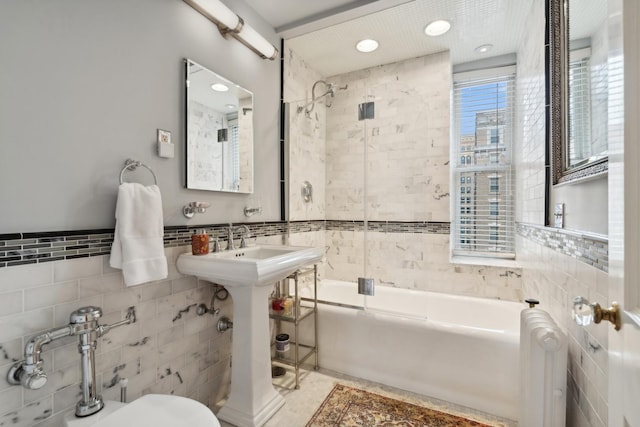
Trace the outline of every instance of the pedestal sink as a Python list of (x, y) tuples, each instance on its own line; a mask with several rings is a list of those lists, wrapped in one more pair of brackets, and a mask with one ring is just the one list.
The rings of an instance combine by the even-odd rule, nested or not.
[(273, 387), (271, 378), (270, 339), (268, 307), (268, 298), (276, 281), (283, 279), (301, 267), (317, 262), (322, 258), (322, 248), (291, 246), (260, 245), (244, 248), (196, 256), (189, 253), (180, 255), (177, 262), (177, 268), (181, 273), (191, 275), (225, 286), (232, 296), (234, 307), (233, 325), (231, 388), (229, 398), (216, 416), (221, 419), (240, 427), (253, 427), (262, 426), (284, 403), (284, 399)]

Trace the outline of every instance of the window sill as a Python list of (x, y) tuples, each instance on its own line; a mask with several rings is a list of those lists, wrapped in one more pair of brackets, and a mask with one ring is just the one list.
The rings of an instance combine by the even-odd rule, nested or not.
[(517, 268), (521, 268), (520, 264), (516, 260), (512, 259), (506, 259), (483, 257), (465, 256), (458, 255), (450, 257), (450, 263), (453, 264), (466, 265), (487, 266), (496, 267)]

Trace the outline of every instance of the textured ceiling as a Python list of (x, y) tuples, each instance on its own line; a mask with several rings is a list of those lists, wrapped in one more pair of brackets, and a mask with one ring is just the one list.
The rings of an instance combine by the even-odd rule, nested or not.
[[(447, 50), (451, 52), (452, 64), (458, 64), (515, 52), (534, 3), (542, 0), (349, 0), (245, 0), (285, 37), (287, 47), (291, 48), (311, 66), (326, 77)], [(571, 0), (570, 4), (572, 35), (577, 38), (588, 37), (596, 26), (601, 25), (607, 14), (607, 0)], [(446, 19), (452, 22), (452, 29), (441, 37), (428, 37), (424, 35), (425, 25), (436, 19)], [(355, 51), (355, 44), (364, 37), (379, 40), (380, 46), (374, 53), (364, 54)], [(494, 44), (493, 49), (485, 54), (479, 54), (473, 49), (484, 44)], [(536, 25), (545, 26), (544, 16), (538, 16), (539, 21)], [(350, 14), (340, 13), (349, 10)]]
[(359, 6), (365, 3), (371, 3), (375, 0), (247, 0), (247, 3), (277, 30), (286, 27), (311, 20), (329, 14), (349, 8)]
[[(323, 75), (329, 76), (447, 50), (451, 51), (452, 62), (456, 64), (514, 52), (532, 4), (532, 0), (418, 0), (286, 40), (287, 45)], [(424, 32), (425, 25), (436, 19), (448, 19), (452, 24), (451, 30), (442, 37), (426, 37)], [(364, 37), (379, 40), (380, 48), (371, 54), (361, 54), (355, 50), (355, 44)], [(486, 56), (476, 53), (473, 49), (484, 44), (494, 44), (493, 48)], [(544, 16), (539, 24), (544, 26)]]

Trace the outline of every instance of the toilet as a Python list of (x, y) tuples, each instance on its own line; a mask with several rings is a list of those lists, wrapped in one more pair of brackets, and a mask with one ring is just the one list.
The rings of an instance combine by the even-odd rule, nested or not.
[(104, 408), (99, 412), (88, 417), (78, 418), (73, 412), (65, 416), (63, 427), (120, 427), (124, 426), (141, 427), (220, 427), (220, 423), (209, 408), (197, 401), (183, 397), (171, 395), (147, 394), (127, 404), (114, 401), (107, 401)]

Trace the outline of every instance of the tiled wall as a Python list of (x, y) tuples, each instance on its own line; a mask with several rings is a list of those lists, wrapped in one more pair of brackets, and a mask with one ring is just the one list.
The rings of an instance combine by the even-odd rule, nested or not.
[(327, 230), (326, 278), (355, 282), (358, 276), (374, 278), (377, 285), (441, 292), (453, 294), (522, 301), (520, 268), (493, 267), (478, 265), (468, 265), (451, 263), (449, 259), (449, 234), (423, 232), (406, 233), (390, 232), (370, 232), (367, 236), (366, 251), (364, 247), (364, 235), (363, 231)]
[[(292, 219), (308, 218), (315, 207), (301, 203), (300, 190), (296, 183), (326, 168), (326, 194), (314, 191), (314, 203), (326, 203), (325, 215), (317, 217), (327, 219), (323, 244), (327, 247), (326, 261), (321, 268), (320, 276), (334, 279), (352, 281), (363, 275), (375, 278), (378, 285), (428, 290), (513, 300), (520, 300), (520, 269), (449, 264), (449, 94), (451, 67), (447, 52), (327, 78), (326, 80), (346, 89), (337, 91), (328, 103), (318, 103), (309, 118), (294, 109), (310, 97), (309, 91), (314, 82), (323, 78), (289, 48), (285, 60), (285, 100), (292, 101), (289, 128), (289, 145), (291, 186), (289, 207)], [(358, 104), (366, 101), (375, 102), (375, 119), (358, 121)], [(364, 190), (365, 144), (367, 151), (367, 212), (368, 226), (366, 251), (364, 247)]]
[[(70, 313), (79, 308), (91, 305), (101, 307), (104, 312), (100, 324), (111, 324), (124, 318), (128, 307), (136, 307), (137, 323), (114, 329), (99, 340), (96, 355), (97, 388), (105, 399), (119, 400), (119, 378), (129, 379), (127, 396), (129, 401), (148, 393), (173, 394), (190, 397), (211, 406), (226, 396), (229, 390), (231, 353), (230, 332), (220, 333), (216, 330), (216, 322), (221, 315), (233, 316), (232, 300), (215, 301), (215, 308), (221, 308), (219, 316), (195, 314), (198, 303), (210, 306), (214, 288), (211, 283), (180, 274), (176, 269), (176, 261), (179, 254), (190, 251), (189, 240), (193, 230), (186, 227), (167, 227), (165, 231), (165, 252), (168, 260), (169, 274), (168, 279), (133, 287), (125, 287), (121, 271), (109, 267), (109, 252), (114, 230), (89, 230), (85, 232), (19, 233), (0, 236), (0, 251), (13, 260), (3, 262), (0, 273), (0, 425), (59, 427), (64, 414), (74, 408), (80, 396), (80, 356), (77, 350), (77, 338), (70, 337), (45, 345), (42, 356), (49, 381), (45, 387), (35, 391), (7, 384), (5, 374), (15, 361), (23, 359), (24, 343), (32, 336), (44, 330), (68, 324)], [(324, 246), (324, 220), (289, 224), (281, 223), (249, 224), (251, 232), (250, 244), (258, 243)], [(226, 241), (226, 225), (195, 226), (206, 229), (210, 234)]]
[(591, 427), (607, 425), (607, 389), (608, 367), (607, 336), (610, 328), (602, 325), (578, 327), (570, 318), (571, 302), (576, 295), (586, 296), (590, 301), (608, 301), (608, 263), (606, 238), (595, 238), (544, 227), (545, 157), (545, 71), (544, 53), (545, 1), (534, 0), (518, 51), (517, 84), (516, 157), (516, 216), (518, 223), (516, 246), (518, 261), (522, 268), (522, 289), (525, 297), (535, 297), (541, 301), (540, 308), (549, 312), (569, 337), (567, 415), (567, 426)]
[[(366, 195), (367, 219), (385, 221), (449, 221), (449, 138), (451, 65), (448, 51), (436, 54), (340, 75), (328, 79), (342, 87), (348, 84), (348, 89), (337, 93), (327, 111), (327, 195), (326, 202), (327, 220), (364, 220), (363, 199)], [(358, 105), (364, 102), (375, 102), (375, 119), (358, 121)]]
[(520, 42), (520, 48), (517, 53), (516, 121), (514, 144), (516, 171), (516, 221), (544, 225), (545, 181), (545, 146), (546, 142), (545, 103), (545, 53), (544, 49), (545, 7), (543, 0), (534, 0), (532, 4), (530, 14)]
[[(313, 85), (320, 80), (325, 80), (318, 72), (308, 66), (303, 59), (290, 49), (286, 49), (284, 72), (285, 76), (284, 99), (289, 105), (287, 121), (289, 137), (287, 142), (289, 161), (288, 197), (289, 219), (293, 221), (302, 220), (321, 220), (325, 219), (326, 127), (326, 98), (316, 103), (310, 113), (305, 112), (313, 107), (309, 105), (301, 111), (297, 109), (303, 107), (311, 101)], [(313, 186), (313, 199), (305, 203), (301, 192), (302, 186), (306, 181)], [(321, 83), (316, 86), (315, 93), (317, 97), (328, 89)]]
[(519, 235), (517, 239), (518, 256), (523, 268), (523, 292), (526, 297), (536, 297), (541, 303), (539, 307), (551, 313), (554, 319), (569, 336), (567, 419), (567, 426), (582, 427), (607, 426), (608, 406), (608, 350), (608, 334), (613, 331), (610, 324), (591, 325), (587, 327), (577, 326), (571, 318), (571, 307), (573, 298), (579, 295), (596, 302), (608, 301), (608, 274), (575, 258)]
[[(199, 303), (210, 304), (213, 286), (206, 282), (198, 282), (195, 277), (185, 277), (176, 271), (175, 261), (178, 254), (187, 251), (189, 247), (170, 247), (165, 250), (169, 263), (169, 277), (165, 280), (128, 288), (124, 286), (121, 272), (108, 267), (108, 256), (104, 255), (0, 268), (0, 356), (0, 425), (60, 427), (63, 414), (74, 407), (80, 396), (80, 356), (77, 349), (77, 338), (69, 337), (44, 346), (42, 357), (49, 380), (41, 390), (30, 390), (7, 384), (5, 375), (12, 363), (23, 358), (24, 343), (31, 336), (43, 330), (68, 324), (70, 312), (81, 307), (91, 305), (101, 307), (104, 315), (100, 323), (110, 324), (123, 319), (129, 306), (136, 307), (137, 322), (113, 330), (99, 340), (96, 359), (97, 387), (105, 399), (119, 400), (119, 378), (129, 378), (127, 398), (131, 400), (147, 393), (169, 393), (193, 398), (211, 405), (227, 395), (230, 380), (230, 333), (219, 333), (216, 329), (216, 317), (209, 315), (198, 317), (194, 310)], [(229, 299), (223, 302), (215, 301), (223, 314), (232, 315), (232, 303)]]

